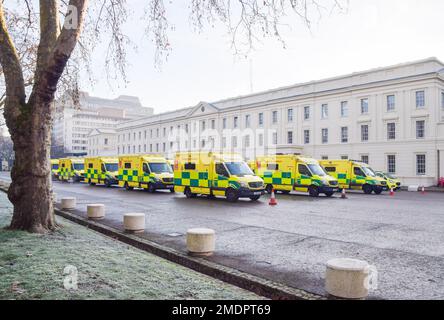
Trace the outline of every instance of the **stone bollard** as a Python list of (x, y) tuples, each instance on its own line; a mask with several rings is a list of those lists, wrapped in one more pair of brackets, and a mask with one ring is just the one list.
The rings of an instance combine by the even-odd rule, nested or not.
[(128, 213), (124, 215), (124, 227), (126, 231), (135, 233), (139, 233), (144, 231), (145, 227), (145, 214), (143, 213)]
[(189, 229), (187, 232), (187, 239), (186, 239), (188, 254), (194, 256), (210, 256), (214, 253), (215, 247), (215, 231), (211, 229), (203, 228), (196, 228), (194, 229)]
[(66, 197), (61, 199), (61, 205), (62, 209), (65, 209), (70, 210), (75, 209), (76, 205), (76, 198), (74, 197)]
[(87, 217), (90, 219), (95, 220), (99, 220), (104, 218), (105, 216), (105, 205), (103, 204), (88, 204), (87, 207)]
[(361, 299), (367, 297), (369, 292), (369, 287), (375, 282), (376, 274), (375, 268), (371, 266), (365, 261), (355, 259), (343, 258), (329, 260), (327, 263), (325, 288), (328, 293), (336, 297), (350, 299)]

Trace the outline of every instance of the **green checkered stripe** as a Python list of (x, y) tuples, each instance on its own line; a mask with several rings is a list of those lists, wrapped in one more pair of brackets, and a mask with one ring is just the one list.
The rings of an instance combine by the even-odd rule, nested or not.
[(72, 170), (68, 168), (64, 167), (60, 167), (59, 171), (59, 175), (62, 177), (64, 177), (68, 178), (72, 176)]
[(202, 187), (206, 187), (207, 188), (211, 187), (211, 184), (208, 179), (209, 178), (208, 173), (209, 172), (189, 172), (185, 171), (179, 172), (176, 171), (174, 174), (174, 184), (180, 186)]
[(291, 172), (270, 171), (264, 171), (263, 176), (261, 177), (264, 181), (265, 184), (282, 185), (294, 185), (295, 181), (295, 180), (292, 176)]
[(141, 176), (139, 176), (139, 170), (127, 169), (119, 169), (119, 172), (118, 177), (119, 181), (131, 182), (144, 183), (154, 182), (154, 178), (155, 176), (153, 173), (147, 174), (143, 172)]
[(88, 168), (85, 174), (85, 178), (88, 179), (106, 179), (106, 173), (99, 172), (97, 169), (92, 169)]

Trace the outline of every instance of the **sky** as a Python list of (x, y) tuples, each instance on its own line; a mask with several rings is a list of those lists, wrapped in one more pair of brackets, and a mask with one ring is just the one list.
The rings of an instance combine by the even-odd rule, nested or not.
[[(325, 11), (310, 31), (294, 15), (285, 21), (288, 25), (283, 34), (286, 45), (285, 50), (276, 39), (263, 39), (247, 57), (235, 55), (230, 46), (230, 39), (223, 25), (208, 27), (202, 33), (195, 33), (190, 25), (188, 7), (180, 5), (170, 6), (169, 17), (176, 30), (169, 32), (172, 51), (159, 70), (154, 63), (154, 46), (143, 35), (143, 22), (135, 16), (124, 28), (138, 47), (137, 52), (131, 51), (128, 57), (130, 64), (127, 70), (128, 83), (116, 81), (110, 86), (105, 76), (101, 48), (96, 51), (92, 60), (96, 82), (93, 86), (87, 81), (82, 81), (82, 89), (93, 95), (112, 99), (120, 95), (134, 95), (140, 98), (143, 105), (154, 108), (154, 112), (158, 113), (196, 105), (200, 101), (213, 102), (222, 99), (251, 93), (261, 91), (308, 81), (337, 76), (353, 72), (431, 57), (444, 61), (444, 18), (444, 0), (350, 0), (347, 11), (342, 13)], [(142, 12), (144, 0), (131, 0), (133, 12)]]

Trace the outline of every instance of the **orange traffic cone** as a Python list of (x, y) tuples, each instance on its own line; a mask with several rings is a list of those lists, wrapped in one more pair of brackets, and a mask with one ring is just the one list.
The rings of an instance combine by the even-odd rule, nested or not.
[(390, 196), (394, 196), (394, 191), (392, 187), (390, 190)]
[(341, 194), (341, 198), (343, 199), (347, 199), (345, 188), (343, 188)]
[(274, 189), (272, 189), (270, 201), (269, 200), (269, 205), (273, 206), (276, 205), (277, 205), (276, 196), (275, 198), (275, 193)]
[(424, 196), (425, 192), (425, 188), (426, 187), (422, 186), (421, 191), (421, 192)]

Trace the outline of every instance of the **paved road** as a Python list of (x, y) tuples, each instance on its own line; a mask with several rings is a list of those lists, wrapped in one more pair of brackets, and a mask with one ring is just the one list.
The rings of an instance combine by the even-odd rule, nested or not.
[(86, 204), (99, 202), (107, 205), (107, 217), (102, 223), (122, 228), (122, 215), (126, 212), (143, 212), (147, 214), (146, 231), (143, 237), (185, 252), (185, 234), (187, 229), (193, 227), (210, 227), (217, 231), (217, 253), (208, 259), (234, 268), (315, 293), (325, 294), (323, 277), (327, 260), (338, 257), (352, 257), (366, 260), (375, 265), (379, 272), (378, 290), (372, 292), (371, 298), (397, 299), (444, 299), (444, 193), (416, 193), (400, 192), (394, 197), (384, 194), (380, 196), (357, 193), (348, 194), (349, 199), (345, 200), (338, 197), (313, 199), (300, 194), (278, 195), (278, 207), (267, 206), (268, 196), (256, 203), (243, 201), (233, 204), (220, 199), (210, 200), (206, 198), (186, 199), (183, 195), (164, 192), (150, 194), (141, 190), (129, 191), (118, 188), (92, 187), (82, 184), (73, 184), (54, 182), (54, 188), (58, 196), (76, 196), (81, 210), (86, 212)]

